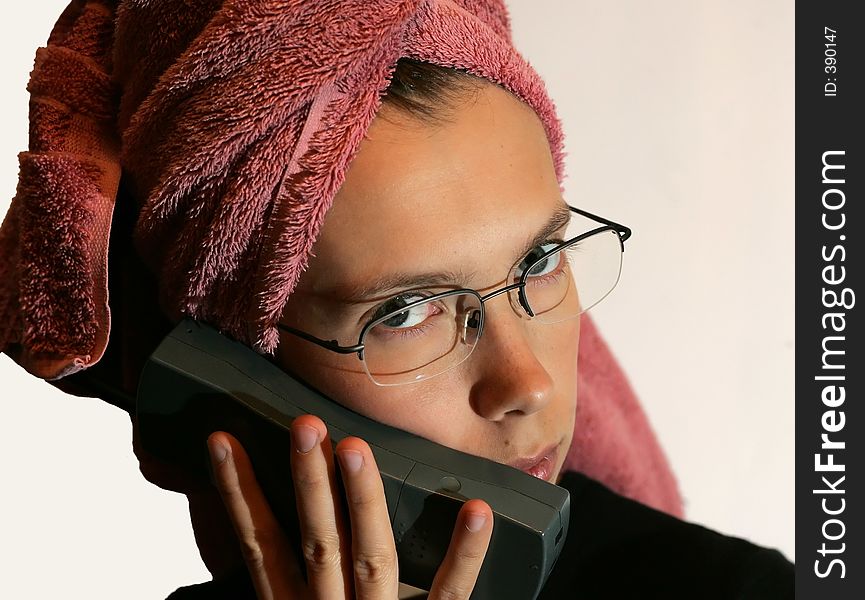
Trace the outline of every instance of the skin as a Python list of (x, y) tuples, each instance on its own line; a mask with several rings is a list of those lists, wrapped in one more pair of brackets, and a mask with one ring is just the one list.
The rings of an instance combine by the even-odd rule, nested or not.
[[(466, 280), (449, 283), (484, 293), (505, 285), (509, 270), (522, 259), (525, 246), (563, 204), (543, 126), (532, 110), (496, 85), (484, 84), (450, 108), (441, 124), (422, 123), (385, 105), (371, 126), (328, 213), (313, 250), (314, 255), (284, 311), (282, 322), (344, 345), (357, 343), (347, 323), (369, 318), (376, 306), (405, 288), (387, 292), (359, 305), (347, 305), (344, 299), (382, 275), (448, 270), (465, 272)], [(579, 318), (548, 326), (528, 318), (505, 294), (487, 301), (484, 334), (469, 359), (447, 372), (417, 383), (392, 387), (377, 387), (365, 374), (356, 355), (340, 355), (283, 332), (276, 358), (281, 366), (354, 411), (450, 447), (503, 463), (534, 455), (553, 444), (558, 450), (550, 479), (557, 482), (572, 435), (575, 416)], [(209, 440), (221, 503), (206, 486), (187, 492), (197, 540), (207, 566), (216, 578), (241, 560), (249, 567), (260, 598), (351, 597), (396, 598), (398, 582), (396, 558), (383, 491), (369, 447), (357, 437), (341, 441), (333, 458), (324, 423), (310, 414), (293, 423), (292, 463), (305, 557), (293, 556), (254, 480), (247, 456), (236, 439), (224, 432), (213, 433)], [(478, 499), (466, 503), (457, 522), (448, 556), (440, 569), (430, 597), (469, 597), (493, 529), (490, 508)], [(334, 459), (347, 471), (345, 499), (334, 486)], [(301, 579), (297, 561), (305, 559), (310, 576), (308, 585)], [(242, 551), (230, 550), (231, 529), (241, 541)], [(359, 459), (363, 466), (355, 473), (347, 468)], [(342, 505), (348, 506), (349, 523), (341, 518)], [(565, 238), (563, 227), (551, 239)]]

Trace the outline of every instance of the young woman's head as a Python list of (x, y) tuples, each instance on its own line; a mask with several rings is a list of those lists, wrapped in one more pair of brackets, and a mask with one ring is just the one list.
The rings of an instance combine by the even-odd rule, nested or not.
[[(454, 448), (522, 468), (548, 480), (557, 480), (574, 434), (580, 313), (613, 287), (621, 255), (620, 235), (607, 229), (606, 243), (561, 249), (571, 212), (560, 195), (563, 161), (561, 128), (542, 81), (513, 47), (505, 8), (501, 0), (410, 2), (305, 2), (241, 3), (211, 1), (191, 3), (93, 2), (70, 4), (38, 58), (31, 80), (31, 150), (22, 156), (20, 194), (0, 232), (7, 274), (0, 288), (4, 320), (14, 325), (0, 332), (0, 348), (38, 376), (54, 379), (100, 364), (107, 386), (132, 396), (142, 362), (168, 326), (150, 323), (157, 296), (172, 320), (187, 315), (214, 324), (225, 333), (273, 356), (280, 365), (355, 411)], [(188, 494), (200, 547), (215, 552), (234, 543), (214, 487), (139, 451), (142, 470), (153, 483)], [(608, 449), (646, 440), (645, 423), (632, 419), (608, 437), (598, 410), (588, 416), (590, 435), (612, 443), (580, 454), (602, 474), (627, 461)], [(622, 380), (593, 327), (584, 322), (583, 338), (594, 344), (595, 370)], [(574, 285), (570, 275), (579, 261), (602, 270), (590, 290)], [(429, 62), (400, 61), (379, 110), (378, 101), (399, 55)], [(625, 388), (615, 409), (632, 411), (636, 404)], [(583, 407), (591, 409), (592, 388), (583, 388)], [(461, 65), (466, 73), (431, 65)]]
[[(451, 70), (401, 61), (390, 92), (353, 160), (313, 248), (313, 257), (288, 302), (280, 323), (324, 340), (337, 340), (342, 346), (356, 344), (364, 325), (427, 295), (466, 288), (485, 294), (512, 283), (542, 253), (564, 239), (570, 212), (562, 198), (544, 128), (533, 110), (498, 85)], [(470, 320), (479, 313), (479, 300), (470, 294), (445, 297), (392, 316), (366, 332), (364, 363), (356, 353), (340, 354), (286, 331), (282, 334), (276, 356), (283, 367), (359, 413), (460, 450), (527, 469), (551, 481), (557, 477), (573, 435), (576, 401), (576, 366), (579, 337), (578, 308), (559, 306), (563, 320), (552, 325), (528, 318), (515, 289), (485, 301), (483, 332), (475, 347)], [(528, 291), (560, 286), (566, 265), (544, 264), (529, 281)]]

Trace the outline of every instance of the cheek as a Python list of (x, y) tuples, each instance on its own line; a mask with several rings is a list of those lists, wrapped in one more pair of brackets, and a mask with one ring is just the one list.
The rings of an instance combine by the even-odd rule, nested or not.
[(580, 334), (580, 318), (575, 318), (553, 324), (539, 324), (532, 328), (531, 345), (537, 359), (544, 367), (554, 381), (558, 395), (573, 400), (574, 394), (565, 392), (575, 392), (576, 388), (578, 351)]
[(533, 348), (539, 361), (548, 372), (555, 385), (555, 396), (548, 408), (549, 414), (563, 424), (567, 423), (567, 435), (572, 436), (577, 404), (577, 385), (578, 353), (580, 333), (580, 319), (576, 318), (554, 324), (540, 325), (535, 329)]
[(440, 422), (451, 422), (453, 415), (436, 414), (437, 419), (430, 419), (428, 408), (434, 405), (441, 408), (441, 397), (457, 397), (458, 390), (453, 389), (453, 381), (445, 375), (430, 380), (430, 385), (417, 385), (385, 387), (375, 385), (369, 378), (355, 355), (341, 356), (310, 344), (282, 337), (277, 352), (277, 363), (292, 375), (301, 379), (326, 396), (353, 411), (379, 422), (396, 427), (427, 438), (442, 442)]
[(326, 396), (353, 410), (357, 410), (363, 404), (362, 400), (369, 392), (364, 389), (365, 383), (372, 385), (367, 376), (360, 361), (356, 355), (339, 355), (310, 343), (283, 335), (276, 353), (277, 362), (286, 372), (302, 380)]

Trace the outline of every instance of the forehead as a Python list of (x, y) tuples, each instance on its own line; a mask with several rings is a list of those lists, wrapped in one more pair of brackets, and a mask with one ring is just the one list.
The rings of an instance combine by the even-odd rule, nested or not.
[(315, 293), (336, 286), (362, 285), (364, 280), (391, 272), (414, 272), (431, 269), (470, 269), (484, 276), (505, 275), (509, 265), (499, 262), (516, 259), (510, 253), (541, 227), (562, 202), (543, 125), (531, 109), (497, 86), (485, 85), (463, 103), (452, 108), (445, 123), (431, 125), (412, 120), (385, 106), (372, 124), (325, 219), (308, 268), (299, 282), (299, 290)]

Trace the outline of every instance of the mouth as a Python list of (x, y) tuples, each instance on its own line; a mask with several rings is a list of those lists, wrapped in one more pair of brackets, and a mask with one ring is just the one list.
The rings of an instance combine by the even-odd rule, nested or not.
[(513, 467), (533, 476), (546, 481), (550, 481), (557, 463), (559, 443), (550, 446), (531, 456), (519, 459), (509, 462), (509, 466)]

